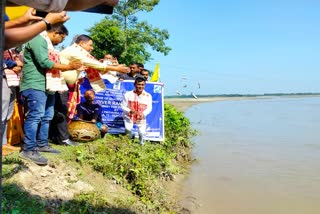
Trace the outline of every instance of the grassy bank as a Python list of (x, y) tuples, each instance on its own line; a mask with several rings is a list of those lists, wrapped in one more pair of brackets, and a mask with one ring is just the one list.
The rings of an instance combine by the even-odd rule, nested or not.
[(191, 161), (190, 155), (192, 146), (190, 140), (191, 136), (196, 133), (191, 129), (189, 120), (180, 112), (168, 104), (165, 104), (165, 130), (166, 138), (164, 142), (150, 142), (141, 147), (138, 142), (132, 141), (125, 136), (107, 136), (107, 138), (88, 143), (84, 143), (76, 147), (54, 146), (62, 151), (61, 155), (46, 154), (50, 161), (49, 165), (45, 167), (40, 167), (28, 162), (21, 161), (16, 153), (3, 158), (3, 190), (2, 213), (180, 213), (180, 208), (172, 194), (172, 188), (177, 176), (184, 174)]

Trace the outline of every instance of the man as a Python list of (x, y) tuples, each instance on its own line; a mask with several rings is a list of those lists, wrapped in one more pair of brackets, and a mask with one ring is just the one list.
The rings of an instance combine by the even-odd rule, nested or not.
[(14, 110), (14, 106), (16, 98), (16, 89), (19, 84), (19, 80), (17, 75), (19, 74), (22, 69), (23, 64), (17, 56), (17, 54), (12, 50), (5, 51), (6, 55), (10, 55), (5, 57), (4, 62), (4, 69), (2, 83), (2, 116), (1, 120), (3, 129), (1, 129), (2, 141), (2, 154), (8, 154), (14, 151), (20, 150), (20, 147), (15, 147), (8, 145), (7, 136), (7, 128), (8, 122), (11, 118), (13, 114)]
[(72, 62), (68, 64), (62, 64), (49, 60), (49, 50), (53, 50), (53, 45), (56, 45), (62, 42), (64, 38), (68, 33), (67, 29), (62, 25), (58, 26), (55, 26), (50, 30), (43, 32), (43, 35), (39, 35), (27, 43), (26, 43), (24, 51), (24, 66), (22, 70), (23, 74), (20, 90), (27, 105), (27, 109), (24, 126), (24, 141), (23, 150), (19, 156), (24, 159), (30, 160), (39, 165), (45, 165), (49, 162), (45, 157), (41, 156), (39, 152), (59, 153), (61, 152), (49, 146), (48, 141), (48, 132), (50, 120), (52, 119), (54, 112), (54, 93), (47, 93), (46, 88), (46, 76), (47, 70), (52, 69), (63, 71), (73, 69), (77, 69), (81, 67), (80, 62)]
[(108, 128), (107, 125), (103, 124), (101, 116), (101, 106), (98, 104), (94, 103), (95, 93), (93, 90), (87, 90), (84, 95), (85, 101), (77, 105), (77, 107), (76, 107), (78, 119), (83, 120), (90, 121), (96, 124), (96, 125), (99, 129), (101, 133), (101, 137), (105, 137), (103, 136), (108, 132)]
[[(119, 79), (118, 72), (114, 71), (110, 71), (106, 73), (102, 75), (101, 74), (101, 78), (106, 79), (111, 83), (113, 84), (114, 83)], [(99, 60), (102, 62), (107, 65), (117, 65), (119, 64), (117, 60), (117, 58), (113, 57), (114, 56), (110, 54), (106, 54), (103, 59)]]
[(130, 68), (130, 72), (126, 74), (121, 75), (119, 78), (121, 80), (135, 80), (136, 77), (140, 75), (140, 71), (139, 64), (140, 63), (132, 62), (129, 67)]
[(152, 95), (147, 92), (144, 89), (146, 82), (145, 77), (138, 76), (135, 80), (134, 85), (136, 90), (129, 91), (125, 93), (122, 101), (121, 105), (124, 115), (124, 121), (126, 133), (131, 135), (132, 139), (134, 136), (132, 130), (134, 124), (137, 124), (138, 129), (140, 144), (143, 145), (145, 140), (146, 128), (146, 117), (152, 110)]
[[(12, 117), (14, 106), (16, 95), (16, 86), (19, 86), (18, 77), (15, 85), (10, 84), (10, 77), (14, 76), (14, 73), (12, 75), (6, 74), (9, 70), (8, 69), (16, 73), (16, 74), (20, 73), (23, 64), (17, 56), (17, 54), (13, 54), (13, 50), (6, 50), (4, 56), (4, 72), (0, 75), (3, 75), (2, 84), (2, 116), (1, 120), (2, 126), (0, 131), (0, 135), (2, 138), (2, 148), (3, 154), (7, 152), (15, 151), (16, 150), (20, 150), (20, 148), (11, 146), (7, 144), (7, 123), (10, 119)], [(34, 21), (41, 20), (41, 17), (37, 17), (32, 14), (32, 9), (28, 9), (24, 15), (18, 18), (11, 20), (9, 18), (6, 14), (4, 15), (5, 25), (5, 29), (8, 29), (18, 27), (29, 24), (29, 22)]]
[(140, 63), (137, 63), (139, 70), (140, 68), (140, 74), (141, 72), (144, 68), (144, 64)]
[[(70, 61), (75, 60), (80, 60), (84, 66), (98, 70), (102, 74), (103, 74), (109, 71), (116, 71), (122, 73), (127, 73), (129, 72), (129, 68), (124, 65), (110, 65), (100, 62), (96, 59), (90, 54), (92, 52), (93, 48), (93, 41), (91, 37), (87, 35), (83, 34), (78, 36), (75, 40), (74, 44), (73, 44), (60, 52), (61, 61), (67, 63)], [(68, 71), (63, 74), (65, 78), (68, 83), (72, 84), (76, 81), (78, 76), (78, 72), (74, 70), (72, 71)]]
[(70, 139), (70, 135), (68, 131), (68, 124), (67, 120), (68, 110), (68, 105), (69, 91), (66, 91), (62, 92), (56, 92), (55, 95), (54, 115), (50, 124), (49, 135), (53, 143), (68, 146), (77, 146), (78, 144)]
[(149, 75), (149, 70), (148, 70), (144, 68), (143, 68), (140, 73), (146, 80), (147, 81), (148, 81)]
[[(95, 77), (96, 83), (93, 83), (92, 86), (97, 85), (97, 88), (100, 88), (100, 84), (104, 84), (103, 80), (101, 79), (100, 74), (103, 74), (109, 71), (116, 71), (121, 73), (125, 73), (129, 72), (129, 68), (124, 65), (113, 65), (105, 64), (101, 62), (96, 59), (90, 54), (93, 49), (93, 41), (91, 37), (87, 35), (83, 34), (76, 37), (73, 44), (65, 49), (59, 53), (62, 63), (67, 63), (73, 60), (80, 60), (84, 66), (90, 69), (91, 74), (95, 74), (93, 69), (99, 70), (98, 76), (94, 75), (90, 75)], [(72, 96), (69, 99), (69, 109), (68, 111), (69, 117), (73, 118), (76, 107), (78, 103), (78, 98), (80, 94), (78, 84), (74, 84), (78, 81), (80, 71), (73, 70), (62, 73), (65, 79), (69, 86), (72, 85), (75, 90), (72, 92)]]
[(117, 65), (119, 64), (117, 60), (117, 58), (116, 58), (111, 54), (106, 54), (103, 59), (100, 60), (100, 61), (105, 63), (106, 64), (113, 65)]

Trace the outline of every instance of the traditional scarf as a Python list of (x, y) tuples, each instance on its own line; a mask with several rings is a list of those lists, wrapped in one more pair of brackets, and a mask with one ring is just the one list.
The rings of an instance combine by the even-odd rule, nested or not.
[[(101, 92), (106, 90), (106, 87), (102, 78), (101, 78), (99, 70), (92, 68), (88, 68), (85, 70), (87, 74), (87, 77), (93, 90), (96, 92)], [(90, 58), (100, 63), (96, 58), (95, 58), (88, 52), (80, 46), (79, 45), (74, 43), (73, 46), (76, 50), (84, 53), (86, 57)]]
[(68, 113), (67, 118), (69, 124), (71, 121), (74, 117), (76, 113), (76, 107), (80, 102), (80, 85), (77, 80), (77, 82), (76, 83), (69, 85), (69, 90), (68, 107)]
[[(129, 108), (134, 110), (141, 114), (143, 113), (143, 112), (147, 107), (147, 105), (139, 102), (139, 96), (144, 97), (142, 96), (146, 96), (145, 95), (144, 91), (142, 94), (138, 95), (135, 89), (133, 92), (133, 100), (128, 100), (128, 106)], [(138, 123), (144, 123), (146, 121), (145, 118), (141, 119), (139, 119), (137, 115), (129, 113), (128, 116), (133, 122)], [(132, 99), (132, 96), (131, 97)]]
[[(61, 91), (67, 91), (68, 89), (65, 81), (61, 74), (61, 71), (59, 70), (52, 69), (48, 69), (46, 73), (46, 90), (50, 92)], [(43, 31), (40, 35), (46, 40), (48, 47), (48, 59), (56, 63), (60, 63), (60, 60), (58, 52), (54, 47), (49, 37), (48, 36), (46, 31)]]

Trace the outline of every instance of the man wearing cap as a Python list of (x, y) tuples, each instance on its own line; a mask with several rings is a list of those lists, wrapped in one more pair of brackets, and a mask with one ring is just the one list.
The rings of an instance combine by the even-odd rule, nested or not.
[(126, 133), (131, 135), (132, 139), (134, 136), (132, 130), (134, 123), (138, 128), (140, 144), (143, 145), (145, 140), (146, 130), (146, 117), (152, 110), (152, 97), (149, 93), (144, 90), (146, 82), (145, 78), (141, 76), (137, 76), (134, 83), (135, 90), (129, 91), (124, 94), (121, 106), (124, 115), (123, 116), (126, 132)]

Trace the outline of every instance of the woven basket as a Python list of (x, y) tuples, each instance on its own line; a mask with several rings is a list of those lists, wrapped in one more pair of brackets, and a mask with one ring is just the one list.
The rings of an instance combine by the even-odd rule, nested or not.
[(98, 128), (95, 123), (90, 122), (86, 121), (72, 121), (68, 126), (68, 130), (73, 140), (83, 142), (87, 142), (92, 141), (100, 137), (100, 132)]

